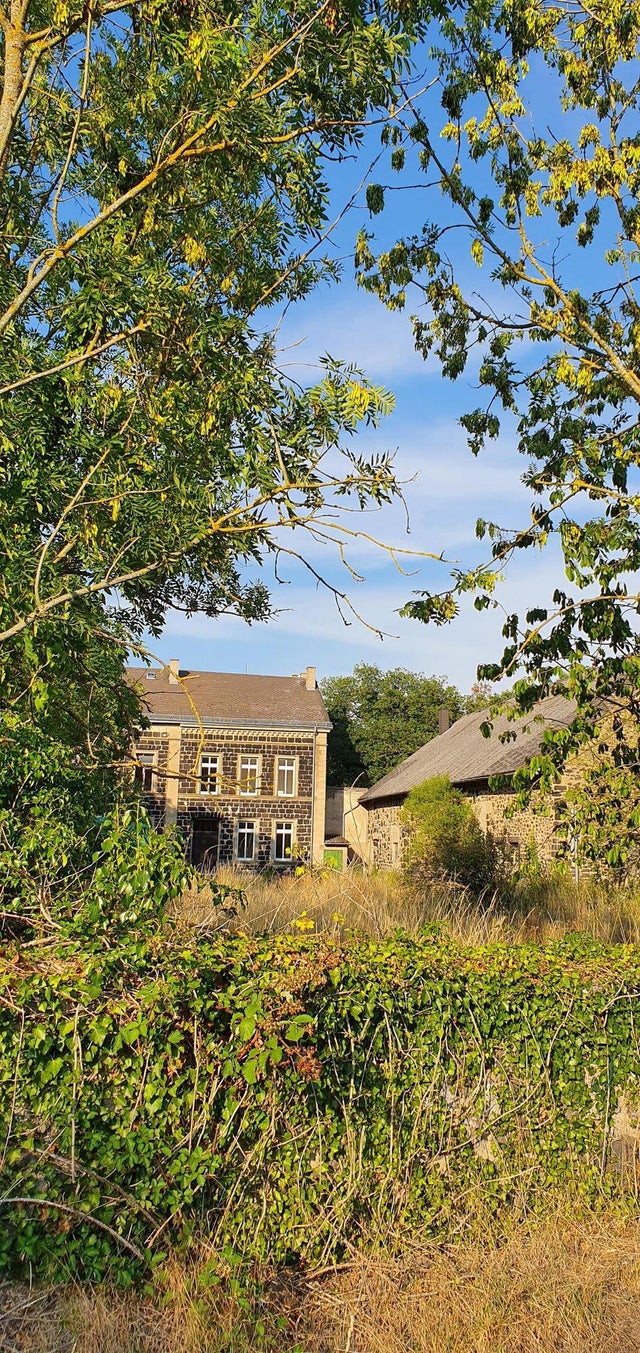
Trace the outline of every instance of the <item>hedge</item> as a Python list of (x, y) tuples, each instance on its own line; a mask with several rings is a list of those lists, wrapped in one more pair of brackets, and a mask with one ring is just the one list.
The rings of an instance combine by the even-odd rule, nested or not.
[(409, 1225), (442, 1236), (472, 1195), (496, 1213), (525, 1188), (531, 1203), (542, 1205), (556, 1186), (568, 1184), (589, 1196), (621, 1187), (611, 1164), (613, 1119), (622, 1097), (634, 1106), (640, 1073), (636, 1011), (640, 988), (640, 950), (574, 939), (547, 946), (461, 948), (434, 931), (417, 940), (401, 936), (380, 942), (299, 937), (186, 939), (175, 934), (92, 953), (73, 943), (51, 951), (16, 947), (0, 960), (0, 1268), (7, 1272), (131, 1281), (142, 1277), (172, 1248), (205, 1234), (219, 1253), (275, 1263), (324, 1264), (361, 1236)]

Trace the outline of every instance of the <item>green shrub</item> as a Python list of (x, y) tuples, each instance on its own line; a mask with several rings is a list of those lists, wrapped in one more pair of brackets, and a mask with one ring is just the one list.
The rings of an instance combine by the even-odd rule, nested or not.
[(640, 952), (631, 946), (608, 949), (581, 938), (549, 946), (463, 948), (433, 931), (417, 941), (400, 936), (384, 941), (148, 933), (140, 939), (135, 926), (100, 949), (70, 939), (57, 947), (6, 948), (0, 966), (0, 1270), (134, 1281), (167, 1253), (204, 1233), (223, 1255), (272, 1262), (323, 1262), (342, 1256), (363, 1232), (387, 1235), (403, 1225), (441, 1238), (469, 1212), (498, 1217), (518, 1199), (529, 1208), (553, 1205), (554, 1187), (569, 1184), (589, 1199), (619, 1188), (610, 1172), (613, 1118), (622, 1095), (633, 1105), (640, 1079), (639, 1038), (635, 1017), (640, 989)]
[(499, 882), (498, 854), (494, 843), (482, 831), (467, 798), (452, 785), (447, 776), (432, 777), (409, 792), (401, 812), (401, 820), (408, 833), (409, 840), (405, 856), (405, 869), (414, 885), (443, 879), (455, 881), (476, 894), (496, 889)]

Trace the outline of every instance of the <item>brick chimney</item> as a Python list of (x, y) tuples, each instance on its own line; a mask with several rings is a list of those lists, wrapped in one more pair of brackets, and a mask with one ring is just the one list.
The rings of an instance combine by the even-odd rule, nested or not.
[(307, 690), (311, 691), (316, 689), (317, 682), (316, 681), (316, 666), (307, 666), (305, 674), (305, 686)]
[(444, 733), (449, 729), (450, 723), (450, 717), (448, 709), (445, 707), (441, 707), (438, 711), (438, 734), (440, 735)]
[(179, 669), (180, 663), (178, 658), (171, 658), (168, 665), (169, 677), (169, 684), (179, 684)]

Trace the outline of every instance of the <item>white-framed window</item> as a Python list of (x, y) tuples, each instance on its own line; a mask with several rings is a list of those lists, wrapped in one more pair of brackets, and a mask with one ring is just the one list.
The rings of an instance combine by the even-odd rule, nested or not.
[(236, 859), (240, 862), (250, 862), (254, 860), (256, 855), (257, 825), (255, 821), (247, 820), (239, 820), (237, 825), (236, 838)]
[(276, 821), (275, 825), (274, 840), (274, 860), (281, 862), (291, 862), (294, 854), (295, 836), (295, 823), (291, 821)]
[(134, 769), (134, 780), (141, 788), (144, 793), (150, 793), (154, 792), (156, 787), (155, 780), (155, 776), (156, 756), (155, 752), (140, 752), (137, 756), (137, 760)]
[(258, 793), (260, 758), (256, 755), (240, 755), (238, 768), (239, 796), (244, 797), (256, 797)]
[(219, 755), (209, 754), (203, 754), (200, 759), (199, 793), (203, 795), (215, 795), (220, 793), (220, 759)]
[(278, 756), (276, 759), (276, 797), (295, 797), (296, 787), (297, 758), (291, 757)]

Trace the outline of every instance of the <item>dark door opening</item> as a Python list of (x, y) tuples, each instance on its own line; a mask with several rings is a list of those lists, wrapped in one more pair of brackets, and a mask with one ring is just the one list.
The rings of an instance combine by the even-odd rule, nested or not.
[(218, 862), (219, 830), (219, 820), (211, 817), (205, 818), (195, 818), (193, 822), (191, 852), (191, 862), (203, 871), (208, 872), (215, 870)]

